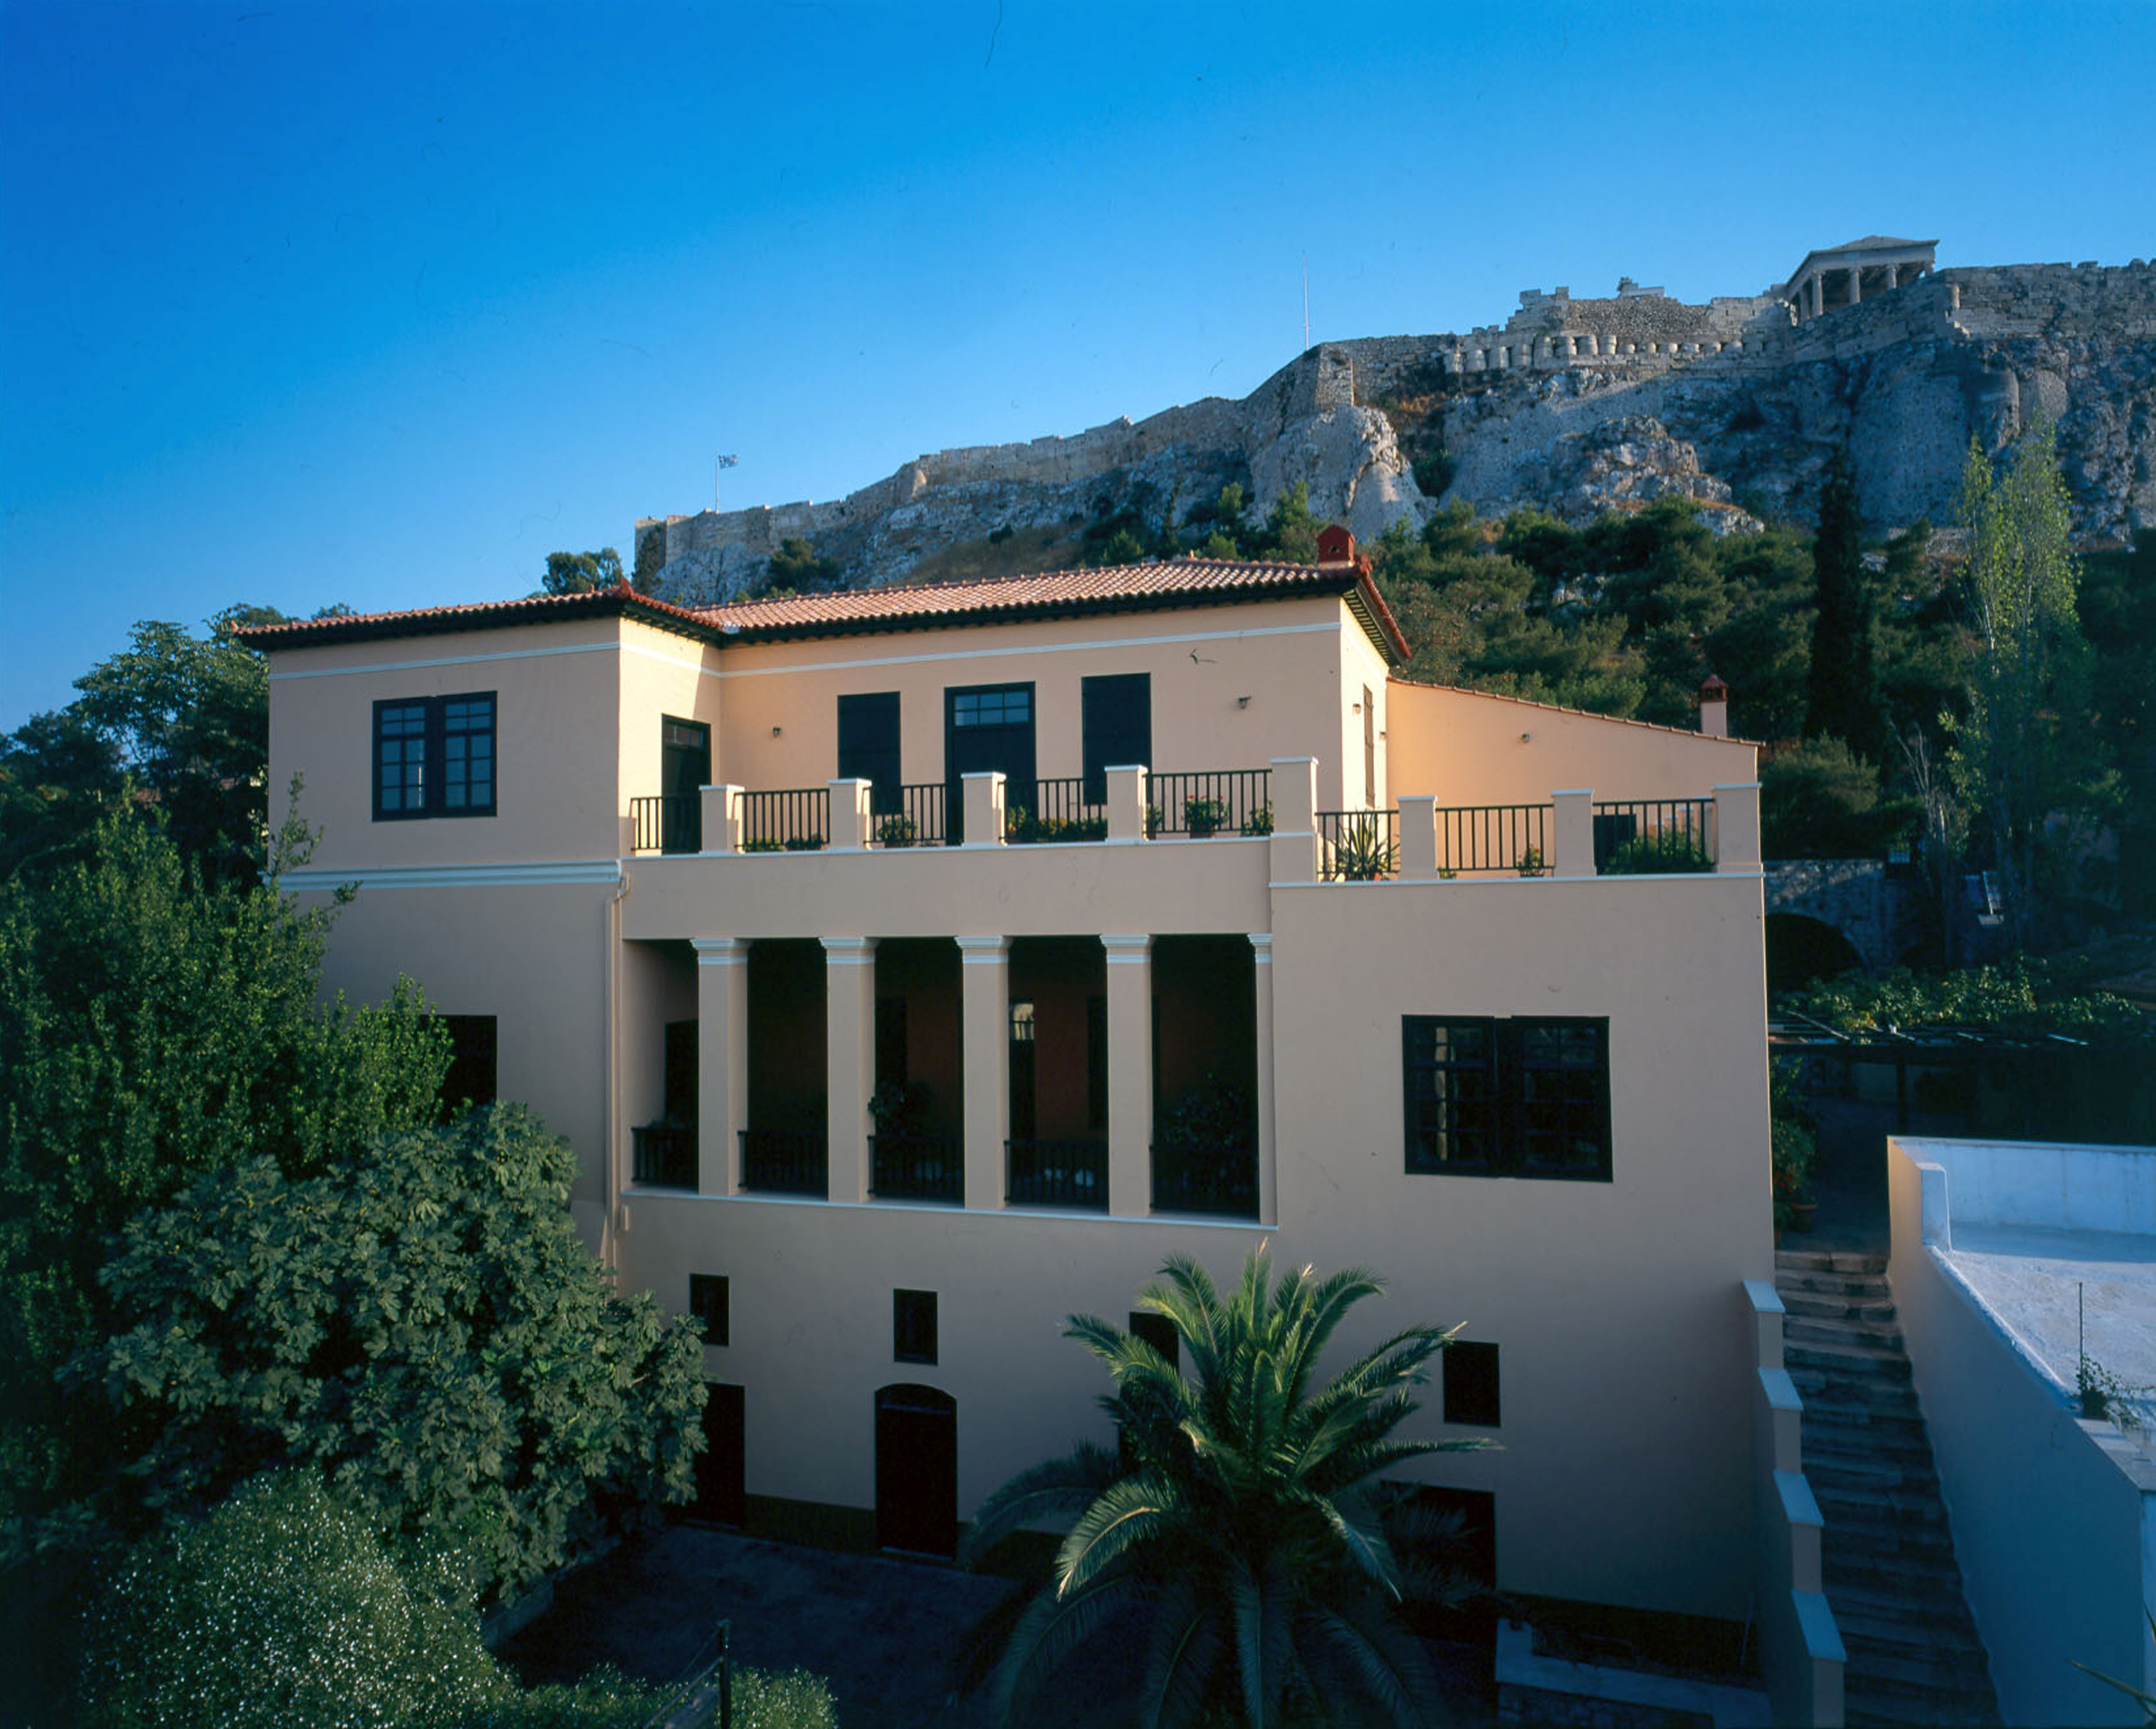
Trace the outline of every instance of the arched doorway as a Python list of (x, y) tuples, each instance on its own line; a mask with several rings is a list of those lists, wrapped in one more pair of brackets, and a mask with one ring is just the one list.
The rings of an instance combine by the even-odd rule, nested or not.
[(1846, 971), (1864, 969), (1861, 955), (1837, 929), (1820, 920), (1797, 913), (1768, 913), (1765, 920), (1764, 942), (1767, 983), (1770, 991), (1797, 990), (1818, 980), (1832, 977)]
[(957, 1534), (956, 1399), (936, 1388), (916, 1384), (898, 1384), (880, 1388), (875, 1394), (876, 1515), (878, 1546), (882, 1548), (948, 1557), (955, 1553)]

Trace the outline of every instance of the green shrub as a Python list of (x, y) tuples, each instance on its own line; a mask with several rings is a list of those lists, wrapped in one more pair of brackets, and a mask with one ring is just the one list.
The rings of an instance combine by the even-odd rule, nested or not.
[(1669, 830), (1636, 836), (1617, 846), (1599, 869), (1601, 875), (1660, 874), (1712, 872), (1713, 865), (1702, 846), (1681, 830)]
[(1272, 807), (1269, 802), (1250, 813), (1241, 826), (1240, 831), (1245, 836), (1266, 836), (1271, 835), (1274, 826)]
[(1351, 881), (1372, 881), (1391, 875), (1397, 868), (1397, 852), (1391, 841), (1389, 827), (1374, 816), (1366, 816), (1350, 818), (1343, 824), (1339, 838), (1333, 849), (1334, 870), (1342, 879)]
[(652, 1691), (603, 1672), (578, 1685), (523, 1691), (484, 1649), (466, 1562), (440, 1546), (398, 1559), (360, 1505), (329, 1490), (313, 1471), (295, 1470), (253, 1479), (202, 1520), (170, 1528), (132, 1552), (92, 1600), (80, 1701), (83, 1720), (125, 1729), (635, 1729), (659, 1703)]
[(773, 838), (756, 838), (743, 841), (741, 846), (742, 852), (767, 853), (778, 852), (785, 849), (782, 842)]
[(783, 841), (783, 850), (789, 852), (811, 852), (824, 849), (826, 841), (821, 834), (812, 834), (791, 836)]
[(1186, 798), (1184, 810), (1186, 832), (1193, 837), (1205, 837), (1213, 835), (1226, 822), (1229, 814), (1228, 805), (1224, 800), (1194, 797)]
[(782, 1675), (766, 1674), (748, 1669), (735, 1671), (732, 1699), (733, 1729), (839, 1729), (836, 1705), (827, 1681), (811, 1673), (798, 1669)]
[(1516, 863), (1517, 873), (1522, 877), (1538, 877), (1543, 874), (1547, 867), (1544, 857), (1539, 848), (1529, 846), (1520, 856)]
[(919, 838), (917, 826), (911, 816), (895, 814), (882, 817), (875, 831), (878, 844), (888, 847), (910, 846), (916, 844)]

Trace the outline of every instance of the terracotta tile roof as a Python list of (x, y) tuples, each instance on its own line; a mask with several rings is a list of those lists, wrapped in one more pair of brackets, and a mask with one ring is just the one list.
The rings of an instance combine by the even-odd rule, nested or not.
[(1353, 563), (1305, 565), (1189, 558), (954, 583), (880, 587), (690, 609), (639, 595), (627, 589), (295, 622), (242, 630), (240, 639), (264, 650), (593, 617), (624, 616), (720, 644), (937, 628), (947, 625), (1249, 602), (1309, 594), (1340, 594), (1388, 661), (1404, 661), (1409, 647), (1368, 574)]

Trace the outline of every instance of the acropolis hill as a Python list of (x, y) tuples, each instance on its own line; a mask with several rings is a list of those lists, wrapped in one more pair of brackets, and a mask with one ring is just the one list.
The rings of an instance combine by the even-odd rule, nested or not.
[(1301, 480), (1314, 509), (1367, 537), (1458, 500), (1486, 516), (1531, 502), (1574, 519), (1673, 494), (1697, 499), (1718, 525), (1743, 529), (1758, 515), (1809, 518), (1831, 453), (1850, 449), (1862, 514), (1875, 530), (1949, 519), (1961, 462), (1971, 436), (1996, 451), (2039, 411), (2056, 421), (2080, 534), (2096, 542), (2128, 540), (2156, 525), (2156, 265), (2046, 264), (1933, 269), (1933, 243), (1872, 236), (1808, 255), (1787, 280), (1761, 293), (1688, 304), (1626, 280), (1606, 299), (1531, 289), (1505, 322), (1457, 333), (1361, 338), (1313, 346), (1241, 400), (1212, 398), (1065, 436), (927, 454), (844, 499), (638, 521), (636, 569), (658, 573), (662, 594), (691, 602), (727, 597), (756, 580), (783, 538), (801, 538), (863, 586), (897, 579), (933, 555), (1000, 530), (1049, 530), (1137, 497), (1192, 504), (1238, 481), (1259, 515)]

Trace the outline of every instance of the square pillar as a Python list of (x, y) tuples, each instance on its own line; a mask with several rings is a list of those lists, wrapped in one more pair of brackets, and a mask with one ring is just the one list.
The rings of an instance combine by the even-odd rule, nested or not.
[(1586, 878), (1597, 875), (1594, 843), (1593, 790), (1558, 790), (1553, 793), (1552, 875), (1560, 878)]
[(964, 848), (1005, 845), (1005, 775), (999, 771), (967, 774), (962, 776)]
[(1758, 782), (1715, 786), (1714, 790), (1716, 871), (1722, 873), (1757, 874), (1762, 871), (1762, 845)]
[(706, 854), (738, 853), (741, 849), (744, 788), (733, 785), (705, 785), (700, 789), (702, 851)]
[(740, 1191), (740, 1133), (747, 1124), (747, 941), (737, 939), (692, 939), (698, 969), (698, 1191), (703, 1195), (731, 1195)]
[(1147, 768), (1140, 766), (1109, 766), (1106, 770), (1107, 838), (1111, 842), (1128, 843), (1147, 839), (1146, 812), (1149, 776)]
[(1269, 766), (1274, 826), (1270, 844), (1270, 878), (1274, 883), (1310, 883), (1318, 880), (1316, 818), (1315, 758), (1272, 759)]
[(832, 831), (828, 842), (833, 851), (861, 851), (869, 846), (873, 831), (870, 807), (872, 787), (869, 780), (860, 779), (834, 779), (828, 783), (829, 816)]
[(1404, 881), (1432, 881), (1439, 879), (1439, 862), (1435, 822), (1435, 795), (1402, 795), (1399, 800), (1399, 879)]
[(1108, 1044), (1108, 1212), (1114, 1216), (1142, 1217), (1152, 1211), (1152, 1001), (1149, 934), (1103, 934), (1101, 939), (1106, 951), (1106, 988)]
[(1273, 939), (1271, 933), (1248, 934), (1254, 953), (1254, 977), (1255, 1045), (1255, 1098), (1258, 1218), (1262, 1224), (1276, 1225), (1279, 1220), (1275, 1096)]
[(993, 1210), (1005, 1206), (1008, 1189), (1005, 1143), (1009, 1131), (1009, 939), (999, 935), (961, 935), (956, 939), (961, 953), (962, 1034), (964, 1158), (964, 1204), (969, 1209)]
[(874, 939), (859, 936), (826, 936), (821, 939), (827, 960), (827, 1198), (834, 1202), (862, 1202), (869, 1196), (868, 1104), (874, 1085)]

